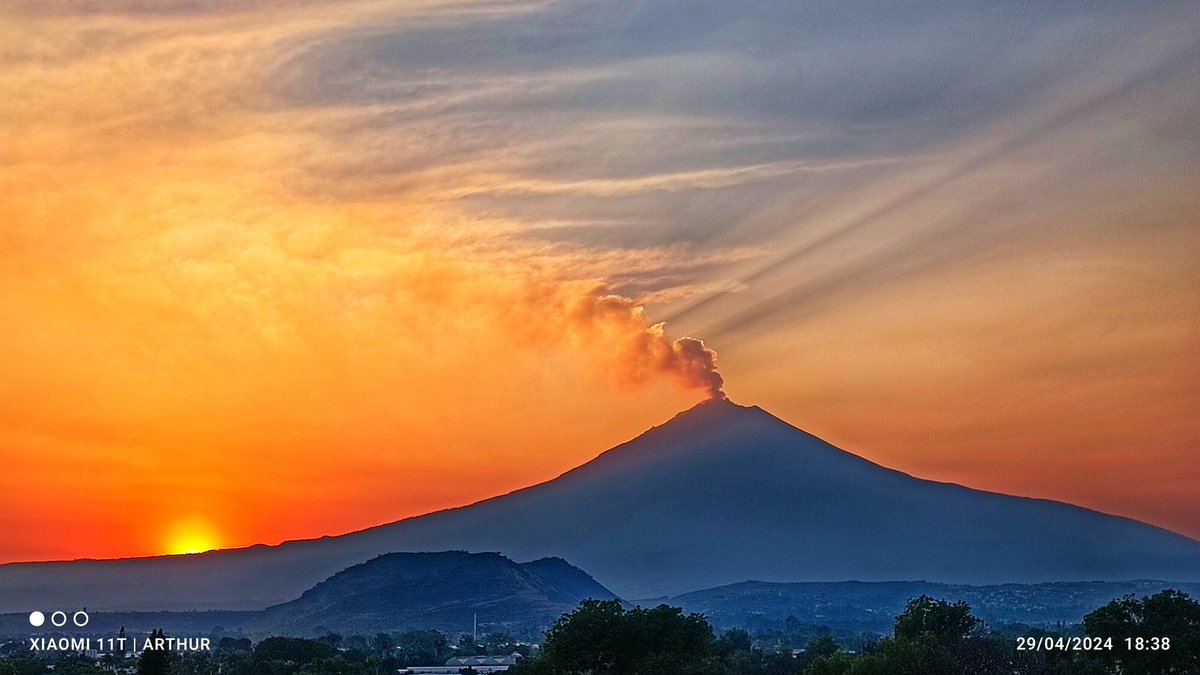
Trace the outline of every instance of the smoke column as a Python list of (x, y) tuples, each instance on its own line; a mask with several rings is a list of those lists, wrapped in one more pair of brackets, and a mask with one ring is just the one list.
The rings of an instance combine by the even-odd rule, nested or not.
[(717, 354), (700, 339), (686, 336), (672, 341), (666, 336), (664, 323), (651, 324), (643, 308), (632, 298), (603, 293), (600, 289), (579, 299), (569, 311), (571, 323), (592, 341), (599, 338), (612, 350), (619, 379), (629, 382), (642, 382), (652, 377), (666, 374), (674, 377), (682, 387), (704, 389), (711, 398), (724, 399), (723, 378), (717, 369)]

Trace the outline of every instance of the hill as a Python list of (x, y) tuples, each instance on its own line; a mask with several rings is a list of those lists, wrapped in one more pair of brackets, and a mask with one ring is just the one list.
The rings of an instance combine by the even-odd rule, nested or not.
[(587, 598), (612, 599), (614, 595), (585, 573), (560, 559), (547, 559), (521, 564), (495, 553), (472, 554), (458, 551), (435, 553), (396, 553), (384, 555), (339, 573), (302, 594), (300, 598), (265, 610), (240, 628), (244, 631), (288, 635), (318, 635), (333, 631), (345, 634), (366, 634), (404, 630), (435, 629), (454, 635), (471, 631), (475, 617), (488, 630), (522, 635), (543, 629)]

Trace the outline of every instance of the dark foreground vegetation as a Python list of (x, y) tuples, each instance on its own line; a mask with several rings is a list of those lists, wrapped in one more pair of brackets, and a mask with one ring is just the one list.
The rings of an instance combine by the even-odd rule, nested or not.
[(330, 634), (318, 639), (271, 637), (256, 643), (247, 638), (222, 637), (210, 652), (181, 653), (165, 651), (147, 651), (136, 657), (114, 654), (83, 655), (79, 654), (30, 655), (27, 642), (13, 641), (0, 652), (0, 675), (97, 675), (114, 673), (138, 675), (389, 675), (406, 666), (444, 664), (450, 657), (487, 654), (508, 655), (515, 653), (530, 655), (532, 648), (527, 644), (515, 642), (508, 635), (497, 633), (481, 637), (478, 642), (469, 635), (462, 635), (454, 645), (441, 632), (430, 630), (393, 634), (379, 633), (373, 637)]
[(891, 636), (848, 640), (818, 629), (800, 649), (782, 647), (777, 633), (755, 635), (735, 628), (718, 636), (705, 617), (668, 606), (627, 609), (617, 601), (587, 601), (555, 622), (538, 651), (499, 632), (479, 640), (464, 634), (453, 644), (437, 630), (347, 637), (331, 634), (319, 639), (272, 637), (255, 644), (244, 638), (220, 638), (212, 652), (182, 654), (151, 650), (135, 658), (114, 654), (30, 655), (22, 642), (10, 642), (0, 653), (0, 675), (98, 675), (104, 673), (155, 675), (391, 675), (406, 666), (443, 664), (451, 656), (522, 653), (526, 658), (508, 672), (515, 675), (1200, 675), (1200, 604), (1177, 590), (1140, 598), (1130, 596), (1115, 600), (1087, 615), (1082, 624), (1054, 631), (1012, 626), (990, 629), (974, 616), (965, 601), (952, 603), (924, 596), (912, 600), (895, 620)]
[[(793, 653), (756, 649), (749, 633), (733, 629), (718, 637), (704, 618), (672, 607), (626, 610), (617, 602), (587, 601), (549, 630), (541, 652), (510, 671), (514, 675), (787, 675), (1143, 675), (1176, 674), (1200, 675), (1200, 604), (1175, 591), (1165, 591), (1151, 597), (1117, 599), (1085, 617), (1081, 632), (1066, 634), (1027, 630), (1016, 636), (987, 630), (964, 602), (950, 603), (925, 596), (909, 601), (907, 608), (896, 618), (892, 635), (850, 652), (829, 635), (816, 636), (804, 650)], [(1094, 643), (1099, 647), (1086, 650), (1081, 647)]]

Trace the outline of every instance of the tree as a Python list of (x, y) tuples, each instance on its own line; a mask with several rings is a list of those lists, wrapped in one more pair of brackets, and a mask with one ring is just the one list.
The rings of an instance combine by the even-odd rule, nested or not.
[(398, 656), (402, 665), (426, 665), (443, 663), (448, 659), (452, 652), (448, 642), (444, 635), (438, 631), (431, 630), (427, 631), (411, 631), (397, 635)]
[(370, 649), (369, 642), (365, 636), (359, 635), (351, 635), (343, 639), (343, 645), (347, 650), (361, 652), (365, 655)]
[(843, 651), (839, 651), (833, 654), (817, 658), (806, 672), (810, 675), (892, 675), (891, 671), (887, 670), (883, 660), (876, 655), (854, 656)]
[(725, 632), (717, 642), (717, 651), (723, 656), (740, 651), (749, 652), (753, 650), (753, 643), (750, 635), (747, 631), (740, 629), (732, 629)]
[[(881, 640), (868, 658), (854, 663), (850, 673), (882, 672), (891, 675), (982, 675), (1004, 672), (1009, 663), (1003, 641), (997, 642), (978, 634), (982, 622), (970, 614), (970, 607), (964, 602), (951, 603), (922, 596), (909, 601), (905, 611), (897, 617), (892, 638)], [(834, 659), (829, 659), (831, 665), (839, 662)]]
[(333, 632), (329, 632), (320, 638), (320, 639), (336, 649), (341, 645), (343, 638), (341, 635)]
[(299, 671), (300, 675), (365, 675), (369, 673), (373, 674), (374, 670), (369, 668), (362, 662), (353, 662), (340, 655), (314, 661), (306, 665)]
[(673, 672), (679, 675), (705, 675), (719, 672), (715, 651), (715, 636), (706, 619), (699, 615), (685, 615), (681, 609), (662, 605), (652, 609), (636, 608), (627, 612), (618, 601), (585, 600), (576, 610), (560, 618), (548, 632), (541, 652), (516, 672), (549, 673), (557, 675), (589, 674), (594, 675), (647, 675)]
[(65, 655), (56, 660), (54, 670), (55, 675), (103, 675), (103, 671), (95, 660), (80, 654)]
[(619, 601), (584, 600), (576, 610), (559, 618), (547, 633), (543, 648), (537, 659), (538, 663), (548, 666), (546, 672), (561, 673), (608, 673), (615, 672), (625, 630), (625, 612)]
[(813, 659), (832, 655), (839, 651), (840, 647), (830, 634), (822, 634), (809, 642), (806, 648), (806, 654), (810, 655)]
[(481, 645), (478, 644), (474, 636), (469, 634), (461, 634), (458, 639), (455, 650), (456, 656), (472, 656), (479, 655)]
[(484, 641), (485, 653), (491, 655), (507, 655), (516, 651), (516, 646), (512, 637), (504, 633), (495, 632), (488, 635)]
[(905, 610), (896, 620), (894, 634), (897, 639), (912, 640), (928, 639), (942, 646), (953, 646), (968, 638), (981, 625), (981, 621), (972, 616), (969, 605), (961, 600), (952, 604), (942, 600), (936, 600), (925, 595), (909, 601)]
[(1083, 623), (1088, 636), (1113, 639), (1113, 650), (1098, 652), (1094, 655), (1107, 665), (1117, 667), (1124, 673), (1171, 674), (1200, 674), (1200, 604), (1184, 593), (1174, 590), (1165, 590), (1155, 595), (1136, 599), (1131, 595), (1115, 600), (1085, 616)]
[(392, 656), (396, 645), (394, 640), (390, 635), (380, 632), (371, 641), (371, 646), (374, 654), (381, 658), (385, 658)]
[(46, 664), (39, 659), (33, 657), (26, 654), (21, 654), (14, 656), (6, 657), (3, 662), (6, 665), (11, 668), (14, 675), (43, 675), (46, 671)]
[[(137, 675), (168, 675), (172, 672), (170, 652), (164, 649), (144, 649), (139, 658), (137, 668)], [(160, 629), (151, 632), (151, 640), (165, 638), (164, 632)]]
[(253, 653), (256, 661), (263, 662), (277, 661), (302, 666), (317, 660), (331, 657), (336, 654), (336, 650), (324, 641), (284, 637), (271, 637), (263, 640), (255, 648)]
[(217, 651), (223, 653), (247, 653), (253, 651), (253, 644), (249, 638), (242, 638), (222, 637), (217, 644)]

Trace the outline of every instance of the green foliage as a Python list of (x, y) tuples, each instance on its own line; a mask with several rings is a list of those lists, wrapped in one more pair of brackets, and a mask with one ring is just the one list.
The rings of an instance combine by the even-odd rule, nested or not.
[(971, 615), (969, 606), (961, 601), (952, 604), (942, 600), (937, 600), (923, 595), (918, 598), (909, 601), (905, 610), (896, 620), (894, 632), (896, 639), (914, 641), (927, 640), (939, 645), (950, 647), (968, 638), (981, 625), (980, 621)]
[(352, 635), (343, 639), (343, 645), (347, 650), (365, 653), (369, 652), (370, 646), (368, 639), (361, 635)]
[(525, 656), (529, 656), (530, 650), (527, 645), (519, 644), (509, 635), (505, 633), (492, 633), (485, 638), (483, 645), (485, 653), (489, 655), (502, 655), (506, 656), (515, 653), (519, 653)]
[(545, 666), (538, 672), (553, 673), (605, 673), (614, 672), (618, 661), (618, 653), (624, 649), (622, 642), (625, 630), (624, 618), (626, 613), (619, 601), (586, 600), (575, 611), (560, 618), (548, 632), (541, 652), (536, 662), (540, 666)]
[[(172, 654), (167, 650), (147, 649), (143, 651), (138, 660), (137, 675), (168, 675), (173, 672), (171, 666)], [(165, 637), (162, 629), (151, 632), (151, 639), (159, 639)]]
[(395, 640), (389, 635), (385, 633), (378, 633), (371, 641), (371, 648), (374, 655), (383, 658), (389, 657), (393, 652), (396, 646)]
[(667, 672), (683, 675), (704, 675), (721, 672), (716, 659), (714, 632), (702, 615), (687, 615), (680, 609), (663, 605), (652, 609), (637, 608), (627, 611), (616, 601), (587, 600), (571, 613), (560, 618), (548, 632), (541, 652), (522, 672), (544, 673), (558, 675), (588, 674), (593, 675), (654, 675)]
[(399, 634), (396, 638), (397, 656), (402, 666), (411, 665), (427, 665), (444, 663), (452, 653), (449, 643), (445, 636), (437, 631), (412, 631)]
[(13, 675), (43, 675), (46, 671), (45, 664), (40, 660), (24, 654), (14, 656), (5, 658), (3, 662), (12, 669)]
[(365, 671), (362, 663), (349, 660), (343, 656), (338, 655), (331, 657), (321, 658), (311, 662), (302, 667), (299, 672), (302, 675), (361, 675)]
[(474, 637), (468, 634), (463, 634), (459, 636), (454, 652), (457, 657), (481, 655), (483, 651), (482, 645), (479, 645)]
[(1003, 637), (994, 639), (979, 635), (980, 620), (971, 615), (969, 606), (962, 602), (952, 603), (923, 596), (909, 601), (905, 611), (897, 617), (893, 636), (879, 641), (865, 654), (854, 655), (841, 651), (829, 635), (821, 636), (811, 642), (804, 656), (812, 661), (806, 672), (813, 675), (988, 675), (1012, 672)]
[(747, 631), (739, 629), (732, 629), (724, 633), (718, 641), (716, 646), (717, 652), (724, 657), (740, 651), (744, 652), (748, 652), (752, 651), (753, 645), (751, 636)]
[(813, 659), (824, 657), (831, 656), (840, 650), (840, 647), (830, 634), (824, 634), (810, 641), (805, 651), (806, 655)]
[(331, 657), (336, 654), (336, 650), (327, 643), (322, 641), (283, 637), (272, 637), (264, 640), (256, 646), (253, 653), (256, 661), (265, 662), (276, 661), (303, 666), (317, 660)]
[(336, 649), (340, 646), (343, 640), (343, 636), (339, 634), (330, 632), (321, 637), (321, 641), (325, 642)]
[(889, 671), (885, 670), (885, 663), (879, 656), (873, 655), (856, 656), (841, 651), (815, 659), (807, 671), (807, 675), (886, 675)]
[[(1166, 590), (1155, 595), (1136, 599), (1132, 596), (1117, 599), (1087, 615), (1083, 621), (1085, 631), (1090, 636), (1114, 639), (1113, 651), (1096, 652), (1096, 657), (1107, 665), (1126, 673), (1168, 674), (1181, 673), (1200, 674), (1200, 604), (1185, 594), (1175, 590)], [(1134, 649), (1127, 648), (1127, 640), (1133, 641)], [(1160, 639), (1165, 637), (1170, 641), (1164, 645)]]
[(223, 654), (248, 653), (252, 651), (254, 646), (251, 640), (247, 638), (241, 638), (223, 637), (216, 643), (216, 650)]
[(80, 655), (69, 655), (56, 660), (54, 673), (57, 675), (102, 675), (104, 671), (101, 668), (93, 659)]
[[(865, 644), (844, 636), (840, 646), (828, 628), (789, 620), (795, 634), (808, 633), (805, 651), (793, 659), (784, 634), (730, 630), (717, 637), (705, 618), (670, 607), (624, 609), (618, 601), (588, 601), (560, 619), (547, 633), (542, 651), (510, 671), (511, 675), (1161, 675), (1200, 675), (1200, 603), (1175, 590), (1147, 597), (1118, 599), (1086, 615), (1082, 628), (1090, 637), (1113, 638), (1113, 651), (1016, 650), (1016, 636), (1070, 637), (1025, 626), (1012, 626), (986, 635), (967, 605), (924, 597), (913, 599), (896, 619), (894, 635)], [(138, 675), (385, 675), (407, 665), (442, 664), (453, 652), (445, 636), (435, 630), (370, 636), (327, 636), (317, 640), (271, 637), (255, 645), (245, 638), (222, 638), (212, 653), (184, 654), (147, 650), (136, 660)], [(78, 654), (32, 655), (10, 645), (0, 660), (0, 675), (96, 675), (124, 665), (118, 657), (106, 656), (98, 663)], [(522, 649), (506, 634), (492, 633), (478, 649), (503, 655)], [(1170, 638), (1170, 649), (1127, 650), (1124, 639)], [(475, 651), (475, 640), (468, 635), (463, 647)]]

